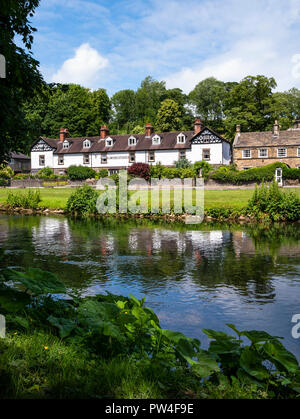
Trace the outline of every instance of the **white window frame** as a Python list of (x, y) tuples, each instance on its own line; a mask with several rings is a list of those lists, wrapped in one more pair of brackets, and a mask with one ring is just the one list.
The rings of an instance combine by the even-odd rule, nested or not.
[(69, 142), (68, 141), (64, 141), (63, 144), (63, 149), (68, 149), (69, 147)]
[(112, 147), (113, 145), (113, 139), (110, 137), (109, 137), (105, 140), (106, 142), (106, 147)]
[(177, 144), (185, 144), (186, 140), (186, 136), (182, 133), (180, 133), (177, 137)]
[(298, 147), (297, 152), (297, 156), (300, 157), (300, 147)]
[[(268, 149), (266, 148), (262, 148), (264, 149), (259, 149), (259, 158), (268, 158)], [(262, 155), (262, 152), (266, 152), (266, 155)]]
[(86, 139), (87, 140), (84, 140), (83, 144), (83, 148), (90, 148), (91, 147), (91, 143), (90, 140)]
[[(251, 149), (244, 149), (242, 153), (243, 159), (251, 159), (252, 153)], [(247, 151), (248, 153), (249, 151), (249, 156), (247, 156), (245, 155)]]
[[(83, 164), (90, 164), (91, 159), (90, 154), (84, 154), (83, 159)], [(88, 159), (88, 161), (85, 160)]]
[(161, 143), (161, 137), (156, 134), (156, 135), (152, 137), (152, 145), (160, 145)]
[(130, 136), (132, 137), (129, 137), (128, 141), (128, 145), (131, 146), (135, 146), (137, 144), (137, 140), (134, 136)]
[[(277, 151), (277, 157), (280, 158), (286, 158), (287, 156), (287, 148), (278, 148)], [(283, 151), (284, 149), (285, 153), (284, 155), (280, 155), (280, 151)]]

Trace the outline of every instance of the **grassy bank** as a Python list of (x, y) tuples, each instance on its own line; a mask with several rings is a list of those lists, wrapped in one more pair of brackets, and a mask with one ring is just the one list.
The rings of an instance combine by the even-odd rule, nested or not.
[[(227, 207), (239, 210), (246, 206), (253, 193), (253, 189), (239, 189), (237, 190), (205, 190), (204, 197), (205, 209), (208, 209), (216, 207)], [(74, 188), (51, 189), (40, 189), (41, 199), (41, 206), (50, 209), (65, 209), (68, 199), (74, 191)], [(3, 204), (6, 202), (9, 192), (17, 193), (18, 192), (24, 192), (24, 189), (6, 189), (0, 189), (0, 203)], [(299, 188), (285, 190), (288, 192), (293, 192), (300, 197), (300, 188)]]

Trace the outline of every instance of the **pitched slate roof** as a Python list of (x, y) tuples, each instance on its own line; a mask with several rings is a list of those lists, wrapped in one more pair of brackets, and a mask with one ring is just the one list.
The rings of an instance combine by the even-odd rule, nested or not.
[(30, 160), (30, 157), (21, 153), (12, 152), (10, 155), (12, 159), (19, 160), (17, 159), (24, 160)]
[[(111, 135), (109, 135), (105, 138), (111, 138), (114, 140), (114, 144), (110, 147), (106, 147), (106, 141), (99, 136), (93, 137), (88, 137), (66, 138), (66, 139), (70, 144), (69, 148), (65, 149), (63, 147), (63, 143), (58, 139), (52, 139), (41, 137), (48, 145), (55, 149), (55, 154), (91, 153), (100, 152), (127, 152), (134, 151), (169, 150), (183, 150), (191, 148), (191, 143), (195, 135), (194, 131), (176, 131), (178, 132), (153, 133), (150, 138), (143, 134)], [(177, 136), (182, 132), (186, 137), (186, 142), (183, 144), (177, 144)], [(157, 135), (161, 138), (161, 143), (156, 145), (152, 145), (152, 138)], [(133, 136), (137, 139), (137, 144), (133, 146), (129, 146), (128, 139)], [(83, 142), (87, 139), (91, 141), (91, 148), (83, 148)], [(224, 141), (228, 142), (227, 140), (210, 130)], [(205, 126), (201, 132), (207, 129)]]
[(300, 146), (300, 129), (292, 129), (288, 130), (279, 132), (279, 136), (274, 136), (273, 131), (263, 132), (252, 132), (237, 134), (235, 138), (233, 146), (236, 148), (255, 147), (265, 147), (288, 146)]

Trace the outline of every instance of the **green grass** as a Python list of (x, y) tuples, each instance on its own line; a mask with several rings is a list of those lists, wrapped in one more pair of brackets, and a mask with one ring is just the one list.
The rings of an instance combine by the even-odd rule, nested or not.
[[(206, 190), (204, 195), (205, 199), (205, 209), (216, 207), (230, 207), (240, 209), (244, 207), (253, 194), (253, 189), (237, 189), (235, 190)], [(41, 202), (41, 206), (51, 209), (65, 209), (69, 196), (74, 192), (74, 188), (64, 188), (60, 189), (40, 189), (42, 201)], [(14, 193), (24, 191), (24, 189), (8, 189), (4, 188), (0, 190), (0, 203), (5, 203), (9, 192), (10, 191)], [(291, 189), (284, 189), (288, 192), (294, 191), (300, 197), (300, 188)]]

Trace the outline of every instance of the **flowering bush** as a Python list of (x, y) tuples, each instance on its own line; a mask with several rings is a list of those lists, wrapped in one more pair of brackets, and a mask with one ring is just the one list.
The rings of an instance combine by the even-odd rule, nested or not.
[(133, 165), (129, 167), (128, 172), (129, 175), (131, 175), (149, 180), (150, 176), (150, 167), (148, 164), (142, 163), (134, 163)]

